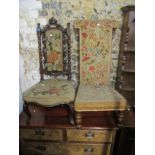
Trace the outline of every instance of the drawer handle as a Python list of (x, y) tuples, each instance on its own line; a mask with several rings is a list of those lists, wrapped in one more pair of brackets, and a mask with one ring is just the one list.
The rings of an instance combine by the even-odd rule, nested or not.
[(40, 150), (41, 151), (45, 151), (46, 149), (46, 147), (44, 146), (37, 146), (36, 148)]
[(44, 131), (40, 130), (35, 130), (35, 134), (38, 135), (43, 135), (41, 136), (45, 135)]
[(89, 147), (88, 147), (84, 149), (84, 152), (90, 153), (94, 151), (93, 148)]
[(96, 135), (92, 132), (87, 132), (85, 135), (86, 138), (92, 138)]

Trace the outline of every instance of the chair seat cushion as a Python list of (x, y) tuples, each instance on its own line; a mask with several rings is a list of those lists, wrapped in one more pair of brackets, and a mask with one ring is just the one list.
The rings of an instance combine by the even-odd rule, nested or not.
[(92, 86), (80, 85), (78, 89), (77, 95), (75, 101), (75, 111), (81, 112), (84, 111), (109, 111), (126, 110), (127, 108), (127, 104), (126, 99), (115, 90), (112, 88), (105, 86)]
[(43, 106), (51, 107), (54, 106), (61, 104), (66, 104), (71, 102), (74, 101), (75, 95), (75, 89), (73, 86), (72, 82), (67, 80), (54, 79), (50, 80), (52, 79), (48, 80), (44, 80), (38, 83), (24, 92), (23, 95), (23, 99), (27, 102), (29, 103), (34, 102)]

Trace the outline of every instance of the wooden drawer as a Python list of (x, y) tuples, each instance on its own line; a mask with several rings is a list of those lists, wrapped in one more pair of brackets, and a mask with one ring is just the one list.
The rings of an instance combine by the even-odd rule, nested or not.
[(67, 132), (67, 137), (68, 141), (87, 142), (112, 142), (113, 138), (113, 135), (114, 131), (112, 130), (82, 130), (72, 129), (68, 129)]
[(111, 144), (92, 144), (76, 143), (69, 143), (65, 146), (64, 150), (61, 155), (110, 155)]
[(20, 129), (20, 138), (26, 139), (37, 140), (63, 140), (63, 130), (59, 129)]
[(35, 152), (33, 153), (34, 155), (38, 154), (36, 155), (40, 154), (55, 155), (60, 155), (62, 151), (61, 147), (59, 146), (62, 146), (58, 143), (42, 142), (30, 142), (26, 141), (26, 143), (25, 141), (22, 147), (23, 149), (21, 150), (22, 154), (26, 154), (27, 151), (28, 153)]
[(27, 151), (31, 152), (31, 150), (35, 150), (35, 154), (40, 153), (42, 153), (50, 155), (110, 155), (111, 145), (112, 144), (94, 144), (76, 143), (60, 143), (40, 142), (25, 142), (24, 146), (22, 147), (26, 150), (23, 150), (23, 152)]

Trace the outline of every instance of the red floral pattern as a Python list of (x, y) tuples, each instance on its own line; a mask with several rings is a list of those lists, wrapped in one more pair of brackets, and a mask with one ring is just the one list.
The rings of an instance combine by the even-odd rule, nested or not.
[(89, 66), (89, 70), (90, 72), (94, 72), (94, 68), (95, 70), (94, 66)]
[(86, 61), (91, 57), (85, 56), (83, 56), (83, 57), (82, 61)]
[(111, 64), (111, 47), (112, 33), (112, 29), (118, 25), (119, 24), (115, 21), (108, 20), (96, 21), (82, 20), (76, 22), (76, 27), (80, 29), (80, 83), (83, 84), (96, 85), (98, 84), (107, 85), (109, 81), (110, 68)]
[(63, 69), (63, 63), (62, 59), (63, 61), (62, 45), (62, 32), (58, 30), (54, 29), (47, 31), (45, 35), (46, 35), (46, 41), (47, 57), (47, 70), (50, 71), (62, 71)]
[(82, 32), (82, 36), (85, 40), (87, 38), (87, 34), (84, 32), (83, 34)]

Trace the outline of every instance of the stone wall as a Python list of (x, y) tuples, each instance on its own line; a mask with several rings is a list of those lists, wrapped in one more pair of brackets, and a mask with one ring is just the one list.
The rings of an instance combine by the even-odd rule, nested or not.
[[(110, 82), (111, 80), (111, 86), (113, 87), (115, 83), (118, 56), (119, 52), (119, 45), (121, 30), (120, 31), (122, 20), (122, 16), (120, 8), (127, 5), (134, 5), (134, 0), (20, 0), (19, 7), (20, 5), (19, 16), (19, 45), (20, 81), (20, 89), (21, 93), (28, 88), (39, 81), (40, 78), (39, 73), (39, 65), (38, 48), (36, 32), (36, 26), (39, 21), (42, 25), (47, 24), (49, 18), (55, 17), (61, 25), (66, 26), (67, 22), (71, 22), (71, 27), (73, 27), (73, 21), (80, 19), (114, 19), (120, 21), (120, 28), (116, 30), (113, 34), (112, 45), (112, 60), (111, 77)], [(77, 66), (77, 58), (78, 54), (77, 49), (77, 43), (75, 39), (75, 35), (73, 29), (71, 30), (72, 34), (71, 38), (72, 42), (72, 56), (71, 54), (72, 62), (71, 60), (72, 66), (72, 79), (77, 83), (77, 73), (78, 75)], [(22, 102), (20, 102), (20, 107), (22, 106)]]

